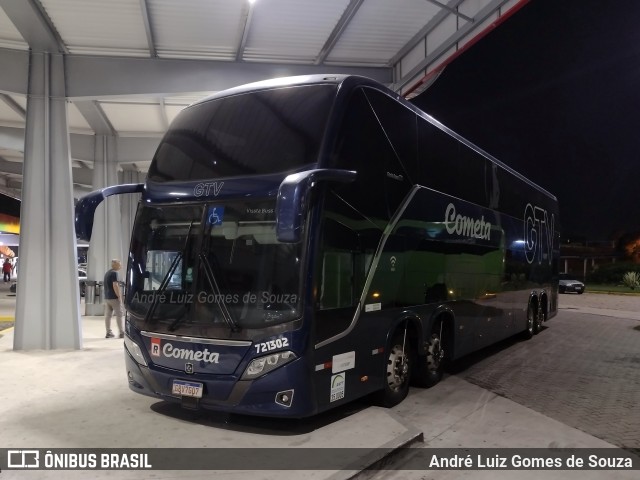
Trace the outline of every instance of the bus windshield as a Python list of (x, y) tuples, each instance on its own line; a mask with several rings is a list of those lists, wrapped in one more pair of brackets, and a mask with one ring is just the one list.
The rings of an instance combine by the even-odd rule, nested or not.
[(159, 146), (149, 171), (148, 179), (155, 182), (182, 181), (285, 172), (297, 169), (304, 165), (317, 162), (321, 140), (336, 91), (336, 85), (309, 85), (311, 86), (283, 88), (260, 91), (209, 100), (184, 109), (176, 118)]
[(301, 310), (300, 278), (301, 244), (285, 244), (277, 242), (275, 231), (275, 201), (250, 201), (235, 200), (213, 204), (158, 206), (143, 205), (139, 210), (133, 235), (127, 283), (126, 302), (131, 321), (143, 330), (215, 338), (224, 337), (224, 333), (269, 328), (299, 319)]

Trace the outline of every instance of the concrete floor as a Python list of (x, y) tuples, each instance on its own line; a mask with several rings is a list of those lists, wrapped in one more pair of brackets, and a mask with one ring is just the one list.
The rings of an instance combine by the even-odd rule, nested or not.
[[(448, 376), (437, 387), (425, 390), (413, 389), (403, 403), (390, 410), (370, 406), (365, 402), (358, 402), (309, 420), (287, 421), (222, 415), (208, 412), (192, 412), (130, 392), (126, 381), (122, 340), (104, 338), (103, 317), (83, 317), (84, 348), (79, 351), (44, 351), (16, 352), (12, 351), (13, 329), (0, 331), (0, 348), (0, 448), (235, 448), (279, 448), (284, 458), (296, 458), (295, 448), (307, 455), (314, 448), (360, 448), (377, 452), (416, 440), (410, 447), (416, 451), (421, 448), (612, 448), (610, 444), (467, 382), (455, 376)], [(406, 479), (490, 478), (601, 479), (636, 479), (638, 471), (437, 471), (423, 470), (364, 471), (359, 477)], [(59, 479), (108, 478), (131, 479), (213, 479), (214, 471), (29, 471), (3, 470), (0, 479)], [(215, 471), (215, 478), (242, 479), (351, 478), (357, 471), (307, 470), (303, 472), (290, 470)], [(0, 315), (8, 316), (9, 297), (0, 291)], [(397, 460), (389, 462), (389, 468), (398, 468)]]

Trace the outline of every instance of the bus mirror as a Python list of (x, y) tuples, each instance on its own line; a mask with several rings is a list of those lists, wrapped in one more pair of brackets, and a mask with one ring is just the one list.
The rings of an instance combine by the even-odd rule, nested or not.
[(127, 184), (117, 185), (94, 191), (81, 198), (76, 205), (75, 210), (75, 225), (76, 235), (78, 239), (89, 241), (91, 236), (95, 211), (99, 204), (108, 196), (127, 193), (142, 193), (144, 186), (143, 182), (138, 184)]
[(315, 169), (292, 174), (286, 177), (279, 187), (276, 205), (276, 236), (278, 241), (285, 243), (297, 243), (301, 240), (303, 217), (312, 188), (319, 182), (335, 182), (348, 183), (355, 180), (357, 172), (353, 171), (337, 169)]

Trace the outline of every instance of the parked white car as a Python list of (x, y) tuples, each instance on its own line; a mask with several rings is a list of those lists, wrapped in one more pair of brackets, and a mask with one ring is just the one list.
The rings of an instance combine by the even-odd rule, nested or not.
[(585, 290), (585, 285), (583, 282), (576, 280), (568, 274), (560, 274), (559, 283), (559, 293), (569, 293), (573, 292), (575, 293), (582, 294)]

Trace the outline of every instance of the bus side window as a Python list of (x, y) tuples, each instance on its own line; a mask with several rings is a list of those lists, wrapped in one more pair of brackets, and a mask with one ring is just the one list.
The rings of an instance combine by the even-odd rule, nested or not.
[(368, 267), (367, 256), (362, 248), (358, 229), (362, 227), (363, 219), (347, 206), (332, 192), (328, 190), (324, 208), (320, 249), (317, 256), (316, 277), (317, 304), (316, 313), (316, 342), (322, 341), (343, 331), (350, 325), (355, 313)]
[(357, 238), (354, 232), (330, 218), (325, 218), (324, 237), (321, 261), (321, 266), (319, 307), (321, 310), (350, 307), (354, 304), (354, 265), (358, 247)]
[[(406, 189), (417, 182), (419, 169), (417, 163), (417, 118), (415, 113), (395, 100), (380, 92), (372, 89), (365, 89), (365, 95), (375, 113), (376, 123), (378, 123), (378, 135), (384, 140), (389, 151), (383, 161), (385, 172), (392, 174), (394, 182), (399, 190)], [(403, 177), (401, 181), (398, 177)]]
[(454, 137), (420, 117), (418, 125), (418, 133), (419, 183), (440, 192), (445, 192), (451, 196), (461, 198), (479, 205), (486, 206), (497, 204), (499, 200), (499, 190), (495, 173), (491, 168), (490, 162), (482, 155), (469, 147), (461, 143)]
[(411, 177), (416, 170), (416, 119), (414, 113), (377, 91), (368, 89), (364, 89), (355, 93), (351, 98), (336, 148), (335, 156), (337, 168), (343, 168), (357, 171), (358, 175), (355, 182), (335, 189), (339, 194), (363, 215), (376, 222), (382, 222), (382, 229), (401, 204), (411, 186)]

